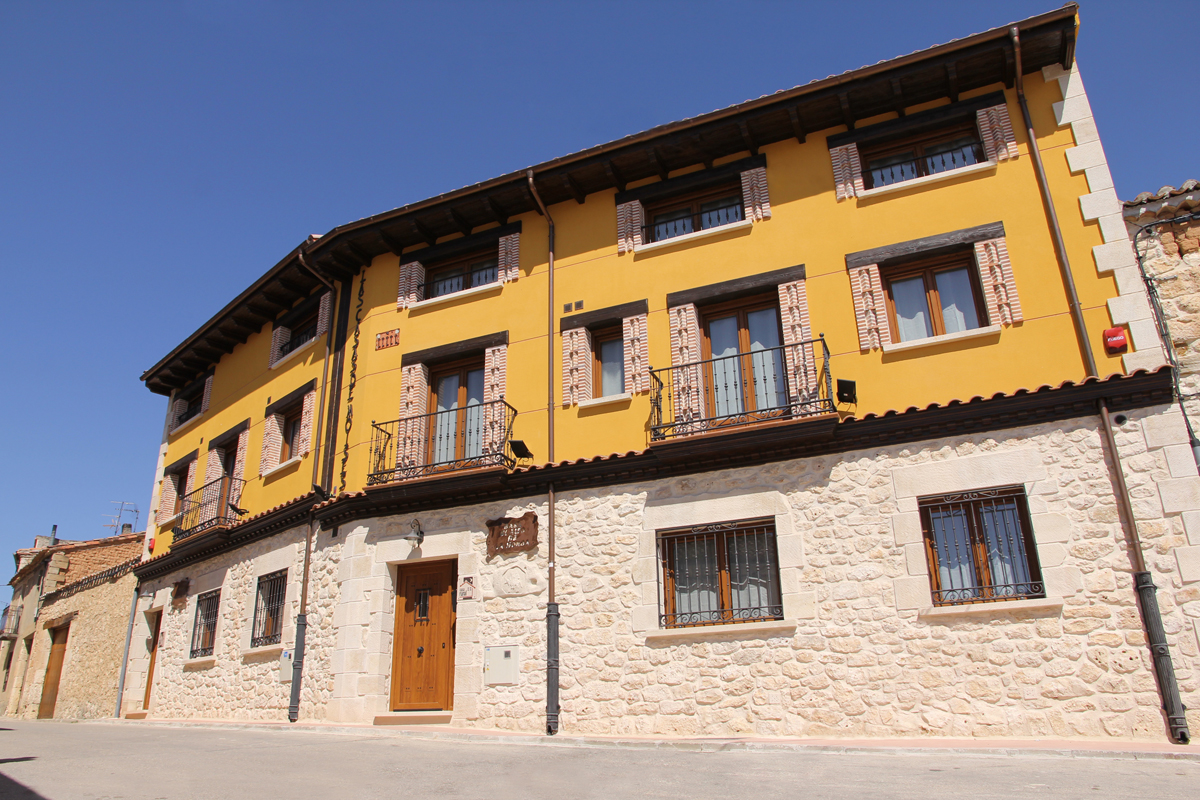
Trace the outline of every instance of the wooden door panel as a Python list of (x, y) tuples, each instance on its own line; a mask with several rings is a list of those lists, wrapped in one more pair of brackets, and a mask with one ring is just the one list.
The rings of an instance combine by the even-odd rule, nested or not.
[(399, 567), (396, 602), (396, 628), (394, 638), (392, 704), (394, 710), (417, 709), (448, 709), (452, 707), (453, 691), (452, 683), (454, 659), (454, 623), (453, 590), (456, 565), (452, 561)]
[(53, 718), (68, 636), (69, 627), (66, 626), (52, 630), (52, 645), (44, 681), (42, 694), (38, 711), (38, 719), (49, 719)]
[(152, 629), (150, 648), (150, 655), (144, 695), (143, 709), (148, 711), (149, 707), (152, 687), (161, 626), (162, 612), (155, 613)]

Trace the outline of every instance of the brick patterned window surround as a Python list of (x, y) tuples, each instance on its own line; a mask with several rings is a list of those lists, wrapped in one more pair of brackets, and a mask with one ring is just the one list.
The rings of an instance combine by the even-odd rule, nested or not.
[(156, 524), (162, 526), (179, 514), (182, 509), (182, 498), (195, 487), (198, 450), (195, 450), (165, 468), (159, 494), (159, 505), (156, 514)]
[(332, 292), (325, 292), (310, 297), (282, 316), (274, 325), (269, 361), (269, 365), (273, 368), (292, 353), (298, 351), (310, 342), (318, 339), (328, 331), (332, 309)]
[(751, 520), (718, 523), (657, 532), (657, 548), (662, 577), (660, 624), (662, 628), (672, 628), (779, 620), (783, 618), (775, 524), (773, 517)]
[(930, 570), (933, 604), (939, 606), (1043, 598), (1045, 594), (1024, 487), (1017, 486), (972, 491), (918, 499), (922, 528)]
[(835, 135), (828, 138), (838, 200), (863, 196), (887, 187), (1017, 158), (1018, 152), (1005, 96), (999, 92)]
[(497, 284), (505, 284), (519, 279), (521, 224), (518, 222), (427, 247), (401, 256), (400, 260), (397, 310), (410, 308), (424, 301)]
[(265, 475), (281, 465), (300, 458), (308, 453), (311, 447), (313, 420), (316, 398), (316, 381), (313, 380), (269, 405), (264, 412), (264, 426), (260, 459), (260, 474)]
[(622, 254), (635, 252), (649, 245), (745, 222), (760, 222), (772, 217), (766, 175), (766, 157), (761, 155), (626, 191), (616, 194), (618, 253)]
[(1002, 222), (971, 228), (846, 255), (861, 349), (866, 350), (926, 341), (934, 342), (978, 332), (998, 331), (1002, 325), (1012, 325), (1023, 320)]
[(606, 397), (619, 397), (649, 390), (648, 344), (646, 335), (648, 307), (646, 299), (616, 306), (564, 317), (560, 321), (562, 336), (562, 357), (563, 405), (568, 406)]

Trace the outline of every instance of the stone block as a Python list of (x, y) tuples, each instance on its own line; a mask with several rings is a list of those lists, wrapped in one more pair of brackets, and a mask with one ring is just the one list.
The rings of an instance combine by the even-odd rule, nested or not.
[(1098, 129), (1093, 118), (1089, 117), (1085, 117), (1071, 122), (1072, 133), (1076, 144), (1080, 145), (1092, 142), (1099, 141)]
[(1097, 166), (1105, 166), (1107, 163), (1102, 144), (1099, 141), (1066, 149), (1065, 154), (1071, 173), (1076, 173)]
[(1122, 357), (1123, 366), (1127, 374), (1140, 370), (1153, 371), (1167, 364), (1167, 361), (1160, 347), (1129, 353)]
[(1180, 573), (1181, 580), (1186, 583), (1200, 581), (1200, 546), (1176, 547), (1175, 553)]
[(1102, 164), (1086, 168), (1085, 173), (1089, 189), (1094, 193), (1106, 189), (1110, 189), (1114, 187), (1114, 182), (1107, 164)]
[(387, 677), (379, 674), (372, 675), (360, 675), (357, 680), (357, 694), (360, 696), (367, 696), (380, 695), (388, 692)]
[(1058, 566), (1042, 570), (1045, 592), (1048, 597), (1067, 597), (1083, 590), (1083, 576), (1080, 569), (1070, 566)]
[(1147, 448), (1153, 449), (1176, 444), (1188, 444), (1189, 440), (1182, 415), (1173, 407), (1170, 411), (1146, 417), (1142, 422), (1142, 426)]
[(1161, 342), (1156, 325), (1152, 319), (1146, 319), (1129, 322), (1129, 328), (1135, 351), (1141, 351), (1160, 348)]
[(1103, 241), (1107, 243), (1115, 243), (1129, 241), (1129, 233), (1123, 217), (1119, 212), (1100, 216), (1097, 221)]
[(469, 618), (476, 618), (479, 614), (479, 601), (459, 601), (457, 608), (456, 615), (458, 619)]
[(1190, 477), (1188, 478), (1174, 478), (1159, 482), (1158, 486), (1164, 513), (1170, 514), (1179, 512), (1200, 510), (1200, 477)]
[(924, 544), (922, 543), (904, 545), (904, 551), (906, 567), (908, 574), (913, 576), (924, 575), (928, 575), (929, 571), (928, 562)]
[(902, 546), (922, 542), (923, 535), (919, 513), (895, 514), (891, 518), (893, 534), (897, 546)]
[(1163, 453), (1166, 459), (1168, 470), (1172, 478), (1197, 477), (1197, 467), (1190, 445), (1172, 445), (1163, 448)]
[(1142, 319), (1152, 319), (1150, 307), (1145, 294), (1130, 294), (1108, 299), (1107, 303), (1112, 321), (1114, 325), (1119, 325)]
[(1064, 545), (1056, 543), (1049, 544), (1039, 544), (1037, 549), (1039, 562), (1043, 569), (1047, 568), (1060, 566), (1065, 562), (1068, 552)]
[(659, 587), (657, 581), (641, 584), (641, 603), (644, 605), (657, 606), (659, 599)]
[(649, 558), (640, 558), (635, 561), (632, 573), (632, 581), (637, 584), (656, 581), (658, 565), (657, 559)]
[(455, 680), (454, 687), (456, 692), (473, 693), (478, 693), (482, 688), (482, 668), (479, 666), (455, 666)]
[(922, 609), (932, 605), (931, 585), (928, 576), (913, 576), (893, 579), (896, 606), (898, 610)]
[(1140, 273), (1136, 266), (1127, 266), (1112, 270), (1112, 275), (1117, 285), (1118, 293), (1122, 295), (1139, 292), (1143, 290), (1144, 286)]
[(795, 568), (782, 568), (779, 570), (780, 586), (780, 591), (784, 594), (799, 592), (801, 587), (801, 574), (799, 569)]
[(1079, 197), (1081, 212), (1085, 221), (1097, 220), (1104, 216), (1121, 213), (1121, 203), (1114, 189), (1108, 189), (1097, 192), (1093, 192)]
[(1200, 511), (1189, 511), (1182, 514), (1182, 518), (1185, 530), (1188, 540), (1191, 545), (1200, 545)]
[(783, 602), (785, 619), (815, 619), (817, 615), (817, 597), (815, 591), (806, 591), (792, 594), (784, 594), (782, 598)]
[(896, 504), (898, 512), (903, 513), (917, 513), (919, 509), (918, 499), (915, 496), (911, 497), (896, 497)]
[(1062, 126), (1080, 120), (1093, 117), (1086, 95), (1079, 95), (1059, 102), (1053, 103), (1052, 106), (1058, 125)]
[[(1072, 73), (1065, 69), (1058, 63), (1054, 63), (1042, 68), (1042, 75), (1044, 82), (1048, 83), (1052, 81), (1057, 81), (1070, 75)], [(1064, 91), (1063, 97), (1066, 96)]]
[(803, 566), (803, 554), (802, 537), (798, 535), (781, 535), (776, 538), (777, 543), (779, 564), (780, 568), (797, 567)]
[(1040, 454), (1032, 448), (1009, 450), (892, 469), (892, 476), (897, 497), (915, 497), (1014, 484), (1022, 484), (1047, 479), (1046, 471)]
[(466, 619), (459, 618), (456, 622), (456, 632), (457, 640), (460, 644), (470, 642), (475, 642), (479, 641), (479, 620), (474, 618)]
[(631, 621), (632, 627), (635, 632), (644, 632), (658, 629), (658, 611), (657, 606), (644, 605), (632, 608)]

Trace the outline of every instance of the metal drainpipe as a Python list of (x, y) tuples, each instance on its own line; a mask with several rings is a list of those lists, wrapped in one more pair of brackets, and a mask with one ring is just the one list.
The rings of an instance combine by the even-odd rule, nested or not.
[(137, 602), (139, 597), (140, 585), (135, 584), (128, 622), (123, 656), (120, 669), (114, 717), (119, 719), (121, 715), (121, 710), (127, 671), (127, 666), (131, 644), (132, 629), (136, 615)]
[(1184, 405), (1183, 394), (1180, 385), (1180, 367), (1176, 358), (1168, 325), (1157, 290), (1158, 278), (1152, 277), (1147, 273), (1138, 243), (1142, 236), (1152, 233), (1156, 227), (1182, 222), (1200, 220), (1200, 212), (1193, 212), (1164, 220), (1159, 220), (1140, 227), (1134, 238), (1134, 251), (1140, 274), (1151, 302), (1151, 308), (1155, 317), (1156, 327), (1172, 372), (1173, 388), (1189, 437), (1189, 442), (1198, 473), (1200, 473), (1200, 440), (1196, 435)]
[[(548, 552), (547, 653), (546, 730), (548, 735), (553, 736), (559, 731), (559, 607), (556, 602), (555, 579), (556, 542), (555, 533), (555, 501), (554, 486), (552, 480), (548, 485)], [(555, 227), (553, 219), (538, 193), (534, 181), (533, 169), (527, 171), (527, 181), (533, 197), (548, 223), (548, 251), (547, 362), (548, 464), (553, 464), (555, 459), (554, 390), (554, 278)]]
[[(1098, 402), (1101, 419), (1101, 434), (1113, 466), (1112, 473), (1119, 514), (1131, 554), (1134, 582), (1142, 618), (1153, 660), (1158, 687), (1170, 734), (1177, 743), (1187, 744), (1190, 738), (1182, 702), (1180, 698), (1151, 575), (1146, 568), (1142, 547), (1112, 427), (1112, 422), (1106, 400), (1101, 398)], [(1057, 216), (1054, 207), (1024, 92), (1019, 32), (1017, 26), (1011, 26), (1010, 33), (1015, 59), (1015, 86), (1029, 142), (1029, 149), (1049, 221), (1080, 348), (1089, 378), (1098, 378), (1096, 363), (1090, 347), (1084, 320)]]
[[(309, 587), (311, 553), (315, 536), (313, 515), (310, 511), (307, 525), (299, 611), (296, 620), (296, 642), (294, 647), (288, 716), (290, 722), (298, 721), (307, 625), (307, 603)], [(335, 319), (329, 319), (327, 325), (321, 392), (310, 442), (310, 448), (313, 454), (312, 486), (321, 493), (327, 492), (318, 481), (321, 450), (318, 444), (320, 437), (329, 379), (329, 368)], [(317, 272), (307, 261), (303, 243), (298, 250), (298, 262), (332, 292), (330, 305), (332, 310), (338, 293), (336, 287)]]

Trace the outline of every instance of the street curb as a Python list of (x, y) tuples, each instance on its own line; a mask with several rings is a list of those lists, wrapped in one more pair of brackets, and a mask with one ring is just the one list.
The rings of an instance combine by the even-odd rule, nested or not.
[(1176, 760), (1200, 762), (1200, 746), (1154, 746), (1149, 750), (1096, 747), (1080, 748), (1064, 741), (1047, 741), (1045, 746), (980, 741), (948, 740), (914, 744), (907, 741), (881, 740), (877, 743), (791, 740), (723, 739), (714, 738), (652, 739), (557, 735), (553, 737), (525, 733), (481, 732), (424, 727), (321, 725), (199, 720), (129, 720), (105, 719), (79, 721), (91, 724), (139, 725), (160, 728), (195, 728), (225, 730), (274, 731), (284, 733), (320, 733), (376, 738), (398, 737), (430, 741), (599, 749), (665, 750), (687, 752), (784, 752), (847, 755), (944, 755), (1002, 757), (1078, 758), (1124, 760)]

